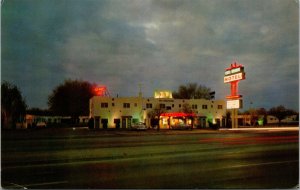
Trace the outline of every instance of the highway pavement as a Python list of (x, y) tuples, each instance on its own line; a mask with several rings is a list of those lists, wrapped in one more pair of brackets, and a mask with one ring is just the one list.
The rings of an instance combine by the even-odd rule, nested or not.
[(25, 189), (54, 189), (59, 188), (78, 189), (97, 188), (95, 189), (110, 188), (152, 189), (159, 188), (183, 188), (187, 189), (194, 188), (291, 188), (299, 186), (299, 132), (297, 128), (293, 130), (238, 130), (183, 130), (173, 131), (165, 130), (157, 131), (153, 130), (143, 131), (113, 131), (91, 130), (85, 128), (67, 128), (63, 129), (50, 129), (7, 131), (2, 131), (1, 148), (1, 184), (3, 188), (14, 189), (18, 188)]

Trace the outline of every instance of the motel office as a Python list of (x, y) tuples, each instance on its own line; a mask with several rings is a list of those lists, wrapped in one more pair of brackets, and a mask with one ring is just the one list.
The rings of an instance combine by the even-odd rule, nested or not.
[[(153, 120), (157, 120), (156, 124), (162, 129), (169, 129), (172, 125), (181, 124), (189, 125), (194, 128), (205, 128), (209, 126), (208, 122), (219, 124), (220, 128), (225, 126), (226, 105), (224, 100), (187, 99), (173, 99), (171, 91), (156, 91), (153, 97), (146, 98), (142, 97), (141, 93), (136, 97), (117, 97), (95, 96), (90, 99), (90, 117), (94, 119), (94, 128), (130, 128), (133, 123), (141, 122), (145, 123), (147, 127), (154, 127)], [(189, 114), (186, 113), (188, 109)]]

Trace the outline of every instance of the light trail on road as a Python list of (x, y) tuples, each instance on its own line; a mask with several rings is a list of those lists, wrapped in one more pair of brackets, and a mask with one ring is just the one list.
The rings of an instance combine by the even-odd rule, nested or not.
[(289, 188), (294, 187), (298, 184), (299, 174), (299, 134), (293, 131), (285, 132), (270, 132), (262, 133), (226, 131), (222, 131), (211, 133), (202, 133), (196, 131), (188, 134), (183, 131), (174, 132), (170, 135), (164, 132), (156, 134), (140, 133), (131, 133), (122, 132), (123, 136), (117, 136), (98, 133), (89, 138), (85, 132), (84, 137), (72, 135), (70, 139), (66, 134), (65, 141), (61, 138), (47, 141), (47, 137), (34, 139), (29, 138), (28, 144), (32, 147), (17, 146), (21, 143), (26, 145), (26, 139), (19, 140), (6, 138), (1, 146), (6, 146), (2, 151), (2, 187), (10, 187), (12, 183), (29, 188), (80, 188), (84, 189), (89, 188), (195, 188)]
[(212, 143), (216, 142), (217, 143), (221, 143), (225, 145), (229, 145), (250, 144), (272, 143), (291, 143), (299, 142), (299, 136), (295, 135), (293, 136), (275, 136), (257, 137), (258, 136), (250, 137), (226, 137), (212, 138), (200, 139), (200, 142), (207, 143)]

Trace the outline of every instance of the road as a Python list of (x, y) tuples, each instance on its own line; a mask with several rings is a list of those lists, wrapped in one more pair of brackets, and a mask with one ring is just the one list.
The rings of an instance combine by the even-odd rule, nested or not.
[(1, 168), (1, 184), (3, 188), (35, 188), (39, 189), (56, 188), (79, 188), (83, 189), (92, 188), (206, 188), (293, 188), (299, 184), (299, 130), (267, 130), (251, 131), (226, 130), (158, 131), (90, 131), (86, 128), (76, 129), (69, 128), (67, 129), (52, 129), (9, 131), (2, 131)]

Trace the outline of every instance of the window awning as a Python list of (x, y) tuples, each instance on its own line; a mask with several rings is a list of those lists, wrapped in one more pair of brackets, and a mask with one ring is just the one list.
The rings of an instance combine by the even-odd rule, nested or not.
[(169, 113), (163, 113), (159, 116), (172, 117), (196, 117), (196, 114), (192, 113), (188, 113), (178, 112), (171, 112)]

